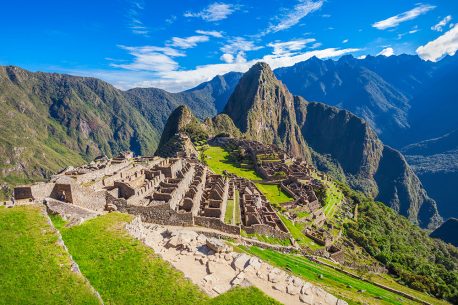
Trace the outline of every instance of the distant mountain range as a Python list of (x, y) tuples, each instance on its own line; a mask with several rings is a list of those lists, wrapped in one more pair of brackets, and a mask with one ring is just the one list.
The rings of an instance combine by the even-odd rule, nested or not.
[[(428, 203), (421, 212), (421, 202), (429, 200), (419, 184), (408, 177), (414, 177), (398, 152), (383, 145), (368, 126), (372, 128), (383, 141), (404, 152), (429, 192), (439, 199), (439, 209), (446, 217), (455, 216), (455, 202), (450, 189), (457, 179), (456, 170), (448, 165), (456, 156), (456, 139), (450, 138), (451, 148), (434, 154), (432, 149), (419, 154), (411, 149), (418, 142), (447, 135), (457, 128), (456, 111), (457, 103), (452, 101), (458, 89), (450, 83), (456, 78), (457, 56), (446, 58), (437, 63), (425, 62), (414, 56), (402, 55), (387, 57), (371, 57), (361, 60), (346, 56), (336, 61), (313, 58), (294, 66), (275, 70), (274, 76), (282, 81), (288, 89), (278, 86), (280, 93), (270, 90), (265, 91), (280, 104), (282, 108), (269, 107), (266, 111), (276, 111), (275, 117), (281, 119), (267, 128), (258, 136), (307, 155), (323, 168), (342, 174), (352, 185), (375, 195), (375, 187), (383, 188), (382, 179), (375, 174), (379, 168), (378, 162), (384, 159), (376, 154), (395, 157), (406, 174), (401, 177), (400, 172), (392, 173), (392, 179), (409, 186), (404, 189), (395, 188), (385, 192), (391, 194), (383, 200), (405, 215), (418, 215), (423, 226), (436, 216), (434, 204)], [(242, 88), (234, 92), (243, 74), (232, 72), (215, 78), (196, 87), (180, 93), (171, 93), (157, 88), (138, 88), (122, 91), (101, 80), (58, 74), (34, 73), (15, 67), (0, 67), (0, 101), (4, 107), (0, 123), (0, 161), (1, 181), (12, 185), (43, 178), (67, 165), (81, 163), (101, 154), (113, 155), (128, 148), (138, 154), (152, 154), (156, 149), (167, 118), (176, 107), (186, 104), (199, 120), (214, 116), (225, 109), (240, 129), (244, 130), (244, 115), (238, 105), (225, 106), (230, 99), (240, 100), (253, 93)], [(369, 125), (347, 112), (318, 103), (307, 102), (298, 96), (346, 109), (366, 119)], [(348, 128), (333, 131), (335, 142), (326, 139), (321, 131), (340, 125)], [(402, 198), (403, 191), (423, 195)], [(360, 130), (353, 142), (349, 141), (356, 130)], [(227, 124), (226, 118), (218, 117), (219, 123)], [(254, 90), (250, 84), (241, 84), (248, 90)], [(260, 122), (271, 119), (260, 115)], [(328, 125), (320, 125), (318, 121), (326, 121)], [(289, 90), (295, 95), (291, 101)], [(371, 150), (365, 150), (365, 146), (373, 146)], [(348, 149), (335, 149), (340, 145)], [(376, 155), (363, 155), (369, 151)], [(311, 123), (321, 115), (321, 119)]]
[[(382, 143), (366, 122), (347, 111), (316, 102), (310, 103), (301, 97), (292, 95), (288, 90), (276, 77), (268, 65), (263, 63), (258, 63), (242, 76), (224, 109), (223, 113), (216, 116), (213, 120), (194, 125), (193, 130), (189, 130), (189, 125), (197, 120), (192, 118), (191, 111), (181, 107), (170, 116), (158, 151), (170, 150), (170, 143), (176, 143), (175, 133), (179, 131), (187, 132), (192, 137), (202, 131), (215, 134), (212, 122), (219, 117), (228, 117), (233, 123), (224, 124), (231, 129), (217, 128), (221, 132), (233, 134), (233, 126), (237, 127), (244, 138), (262, 142), (266, 144), (276, 144), (288, 151), (291, 155), (313, 161), (320, 169), (341, 177), (353, 187), (362, 191), (389, 205), (398, 212), (424, 227), (437, 225), (440, 221), (435, 202), (427, 195), (420, 182), (400, 153)], [(181, 143), (177, 148), (184, 147)]]

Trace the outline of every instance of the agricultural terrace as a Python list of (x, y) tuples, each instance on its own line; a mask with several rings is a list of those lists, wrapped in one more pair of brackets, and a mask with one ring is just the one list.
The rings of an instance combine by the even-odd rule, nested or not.
[(41, 206), (34, 205), (10, 208), (0, 207), (0, 304), (99, 304), (98, 300), (82, 276), (72, 271), (72, 263), (69, 255), (58, 242), (58, 235), (49, 224)]

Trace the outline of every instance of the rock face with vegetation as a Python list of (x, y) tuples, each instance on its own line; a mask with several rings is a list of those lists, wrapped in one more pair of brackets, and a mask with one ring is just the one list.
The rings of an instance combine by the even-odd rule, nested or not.
[(296, 115), (294, 109), (294, 98), (283, 84), (277, 80), (269, 66), (264, 63), (257, 63), (247, 72), (243, 75), (225, 107), (224, 112), (229, 116), (244, 135), (247, 138), (269, 144), (275, 144), (282, 147), (291, 154), (298, 157), (308, 157), (309, 153), (306, 145), (300, 133), (300, 129), (296, 122)]
[[(434, 200), (429, 198), (418, 179), (399, 152), (383, 144), (367, 123), (349, 112), (320, 103), (309, 103), (302, 98), (292, 96), (283, 84), (276, 79), (268, 65), (259, 62), (244, 74), (229, 100), (225, 110), (245, 137), (268, 144), (277, 144), (295, 156), (310, 157), (310, 147), (315, 157), (329, 156), (331, 160), (341, 171), (350, 185), (383, 202), (423, 227), (435, 226), (441, 221)], [(330, 168), (320, 167), (326, 171)]]
[(456, 187), (458, 183), (458, 130), (455, 130), (442, 136), (409, 145), (403, 148), (402, 151), (409, 163), (420, 179), (422, 183), (428, 192), (438, 203), (439, 212), (445, 219), (458, 216), (458, 207), (456, 197)]
[[(403, 152), (429, 194), (436, 200), (441, 215), (445, 217), (458, 217), (458, 209), (456, 204), (454, 187), (458, 184), (457, 154), (458, 137), (453, 135), (453, 131), (458, 129), (458, 121), (456, 117), (458, 106), (456, 99), (458, 88), (455, 84), (458, 74), (458, 55), (448, 56), (437, 62), (425, 61), (415, 55), (404, 55), (395, 56), (368, 56), (363, 59), (357, 59), (350, 55), (342, 57), (338, 60), (321, 60), (315, 57), (288, 67), (276, 69), (275, 74), (288, 88), (292, 93), (303, 96), (310, 100), (322, 102), (348, 110), (367, 121), (383, 142)], [(419, 143), (420, 146), (437, 144), (435, 150), (423, 149), (420, 153), (414, 143)], [(452, 144), (447, 148), (438, 142)]]
[(45, 178), (67, 166), (81, 164), (103, 154), (110, 156), (125, 150), (130, 150), (137, 154), (150, 155), (156, 150), (162, 130), (170, 113), (180, 105), (187, 104), (200, 119), (214, 116), (221, 104), (233, 90), (241, 74), (231, 73), (217, 77), (192, 89), (178, 93), (171, 93), (155, 88), (138, 88), (125, 91), (118, 90), (106, 82), (93, 78), (77, 77), (68, 75), (44, 73), (33, 73), (14, 66), (0, 67), (0, 101), (2, 108), (0, 115), (0, 183), (4, 183), (2, 193), (7, 194), (11, 186)]
[(296, 98), (296, 110), (303, 136), (310, 147), (320, 155), (329, 155), (338, 165), (342, 169), (348, 183), (354, 188), (360, 190), (391, 207), (399, 213), (418, 223), (423, 227), (439, 225), (440, 219), (435, 202), (427, 195), (418, 178), (407, 163), (401, 153), (385, 145), (380, 141), (375, 133), (366, 122), (347, 111), (320, 103), (310, 103), (301, 98)]
[(140, 155), (153, 153), (159, 139), (159, 132), (126, 98), (123, 92), (98, 79), (77, 77), (58, 74), (32, 73), (16, 67), (0, 67), (0, 102), (2, 107), (0, 122), (0, 159), (2, 180), (14, 184), (48, 176), (66, 166), (80, 164), (101, 154), (112, 155), (124, 150), (132, 150)]

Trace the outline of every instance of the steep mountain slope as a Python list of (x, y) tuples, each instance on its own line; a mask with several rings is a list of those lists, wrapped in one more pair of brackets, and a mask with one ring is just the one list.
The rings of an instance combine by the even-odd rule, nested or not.
[(295, 156), (310, 157), (309, 146), (313, 151), (315, 157), (329, 156), (341, 170), (352, 187), (359, 189), (390, 206), (398, 212), (424, 227), (437, 225), (440, 218), (434, 201), (428, 197), (420, 182), (399, 152), (383, 144), (367, 123), (349, 112), (320, 103), (309, 103), (302, 98), (292, 96), (283, 84), (275, 78), (267, 64), (258, 63), (245, 73), (228, 101), (224, 112), (229, 115), (245, 137), (265, 143), (273, 143), (283, 147)]
[(0, 101), (2, 105), (0, 124), (1, 177), (3, 181), (17, 183), (46, 176), (68, 165), (82, 163), (84, 158), (89, 159), (101, 154), (111, 155), (129, 149), (139, 154), (152, 154), (158, 141), (158, 131), (126, 99), (123, 92), (98, 79), (76, 77), (65, 75), (29, 72), (16, 67), (0, 67)]
[[(458, 129), (456, 96), (458, 96), (458, 87), (454, 85), (458, 76), (458, 55), (446, 57), (437, 63), (422, 60), (417, 56), (410, 55), (388, 56), (369, 56), (362, 60), (356, 59), (351, 56), (345, 56), (336, 61), (313, 58), (290, 67), (275, 69), (277, 77), (286, 84), (293, 94), (304, 96), (310, 99), (349, 110), (367, 121), (384, 142), (398, 149), (410, 144), (438, 137)], [(437, 153), (425, 151), (421, 154), (406, 152), (408, 161), (413, 167), (429, 194), (436, 198), (440, 211), (447, 217), (458, 217), (458, 209), (454, 200), (453, 185), (458, 185), (458, 171), (452, 162), (456, 162), (456, 154), (450, 150)], [(448, 138), (458, 147), (458, 137)]]
[(457, 247), (458, 247), (458, 219), (454, 218), (450, 218), (439, 227), (430, 234), (431, 237), (436, 238), (442, 239), (444, 241), (448, 243), (450, 243)]
[(409, 163), (420, 179), (430, 195), (438, 201), (438, 206), (440, 214), (446, 218), (458, 215), (458, 201), (456, 197), (456, 187), (458, 184), (458, 131), (456, 130), (440, 137), (424, 141), (407, 146), (402, 149)]
[(206, 100), (211, 101), (215, 108), (217, 113), (222, 112), (230, 96), (234, 90), (239, 81), (243, 74), (238, 72), (230, 72), (223, 75), (219, 75), (215, 77), (211, 80), (203, 83), (199, 85), (194, 88), (182, 92), (182, 95), (187, 95), (197, 100)]
[[(296, 109), (303, 136), (310, 147), (316, 152), (322, 155), (328, 155), (332, 157), (343, 171), (349, 184), (354, 188), (360, 190), (391, 207), (402, 215), (406, 216), (414, 222), (418, 220), (420, 226), (425, 227), (429, 225), (436, 226), (440, 220), (434, 200), (428, 197), (420, 182), (403, 157), (399, 152), (385, 145), (380, 141), (375, 133), (366, 122), (347, 111), (320, 103), (309, 103), (301, 98), (296, 98)], [(322, 170), (327, 168), (321, 166)]]
[(102, 154), (112, 155), (124, 150), (131, 150), (135, 153), (146, 155), (154, 153), (157, 147), (162, 130), (170, 113), (180, 105), (188, 105), (200, 119), (214, 116), (221, 103), (232, 92), (240, 73), (230, 73), (217, 77), (193, 89), (179, 93), (170, 93), (160, 89), (150, 88), (138, 88), (127, 91), (118, 90), (109, 84), (98, 79), (46, 73), (33, 73), (17, 67), (0, 67), (0, 102), (3, 108), (0, 114), (0, 182), (9, 184), (3, 184), (3, 193), (8, 193), (8, 185), (14, 185), (48, 177), (67, 165), (76, 165)]
[(237, 127), (244, 133), (247, 138), (265, 143), (274, 144), (279, 145), (293, 155), (299, 157), (310, 157), (310, 154), (302, 137), (298, 126), (296, 122), (296, 117), (294, 109), (294, 98), (283, 84), (277, 80), (269, 66), (264, 63), (257, 63), (252, 67), (243, 75), (225, 107), (224, 113), (231, 117)]
[[(368, 121), (384, 142), (399, 148), (408, 144), (443, 134), (457, 127), (455, 122), (450, 117), (451, 110), (457, 107), (453, 98), (458, 92), (452, 82), (458, 75), (458, 56), (448, 57), (436, 63), (421, 60), (418, 56), (408, 55), (367, 57), (361, 60), (348, 55), (343, 57), (336, 61), (313, 58), (290, 67), (280, 68), (274, 71), (278, 78), (286, 84), (293, 94), (304, 96), (311, 100), (323, 102), (349, 110)], [(429, 122), (427, 129), (424, 124), (425, 120)]]

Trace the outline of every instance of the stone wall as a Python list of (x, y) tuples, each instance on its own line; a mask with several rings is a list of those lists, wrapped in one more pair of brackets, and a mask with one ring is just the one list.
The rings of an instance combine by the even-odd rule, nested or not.
[(230, 225), (223, 223), (220, 219), (216, 218), (199, 216), (195, 216), (194, 219), (194, 224), (200, 226), (210, 228), (231, 234), (240, 235), (240, 227), (238, 226)]
[(257, 234), (269, 236), (281, 239), (288, 239), (290, 238), (290, 234), (276, 229), (268, 225), (262, 224), (254, 224), (250, 226), (242, 226), (242, 229), (248, 233), (249, 234)]

